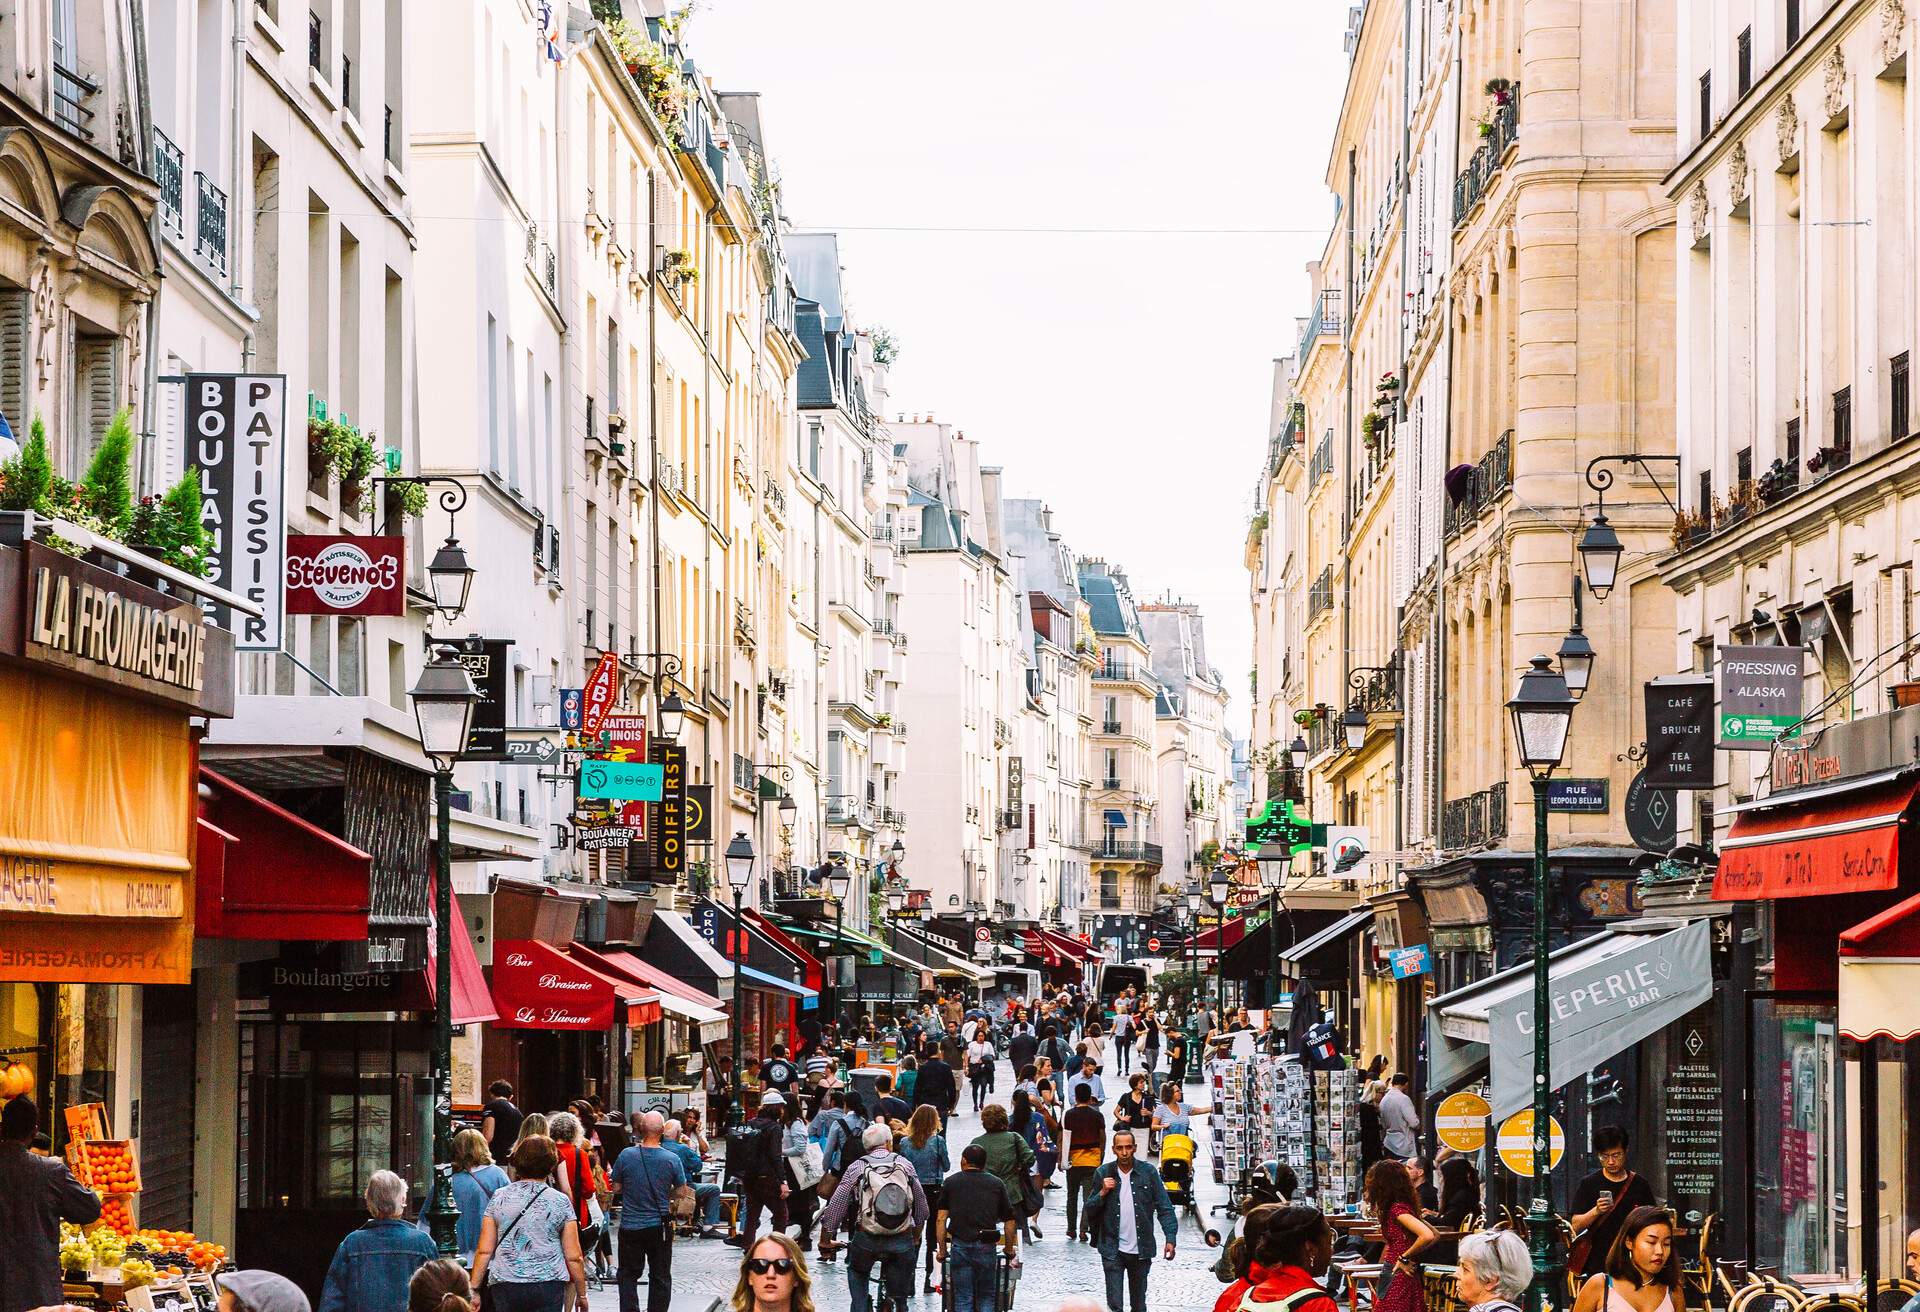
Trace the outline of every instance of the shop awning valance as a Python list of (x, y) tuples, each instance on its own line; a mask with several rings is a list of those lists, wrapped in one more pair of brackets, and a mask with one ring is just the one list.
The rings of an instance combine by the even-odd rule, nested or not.
[(743, 987), (777, 992), (800, 999), (817, 999), (818, 991), (798, 985), (768, 973), (742, 965), (740, 971)]
[(1745, 900), (1891, 890), (1898, 886), (1898, 840), (1901, 824), (1920, 785), (1920, 774), (1910, 774), (1836, 790), (1818, 788), (1741, 806), (1724, 840), (1714, 883), (1714, 897), (1723, 900)]
[[(1557, 1089), (1685, 1014), (1711, 997), (1710, 925), (1703, 919), (1661, 936), (1605, 931), (1549, 955), (1551, 1023), (1549, 1060), (1552, 1085)], [(1533, 965), (1526, 962), (1433, 1000), (1428, 1007), (1429, 1088), (1435, 1092), (1450, 1088), (1491, 1066), (1494, 1115), (1501, 1118), (1531, 1101), (1533, 1062)]]
[(1183, 945), (1184, 952), (1204, 957), (1219, 952), (1223, 937), (1225, 946), (1229, 950), (1243, 938), (1248, 929), (1244, 918), (1237, 916), (1226, 921), (1224, 927), (1217, 925), (1207, 928), (1188, 938)]
[(1317, 955), (1342, 945), (1373, 922), (1374, 914), (1371, 908), (1362, 908), (1346, 915), (1314, 934), (1280, 950), (1279, 958), (1283, 965), (1290, 965), (1298, 969), (1311, 969)]
[(202, 767), (198, 774), (207, 791), (196, 850), (195, 934), (208, 938), (308, 941), (361, 941), (367, 939), (372, 856), (210, 769)]
[(1839, 935), (1838, 986), (1838, 1025), (1842, 1036), (1862, 1042), (1881, 1037), (1903, 1042), (1920, 1037), (1920, 895), (1904, 900)]
[(659, 995), (617, 977), (600, 973), (582, 961), (535, 939), (496, 940), (493, 971), (493, 998), (500, 1018), (495, 1022), (498, 1028), (532, 1028), (562, 1030), (608, 1030), (622, 1010), (629, 1025), (660, 1019)]

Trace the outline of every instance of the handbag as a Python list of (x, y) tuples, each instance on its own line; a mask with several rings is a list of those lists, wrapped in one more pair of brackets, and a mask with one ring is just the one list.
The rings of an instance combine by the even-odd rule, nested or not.
[[(1569, 1248), (1567, 1269), (1571, 1272), (1584, 1274), (1586, 1266), (1592, 1255), (1594, 1244), (1592, 1233), (1594, 1226), (1590, 1225), (1572, 1240)], [(1636, 1179), (1636, 1172), (1629, 1171), (1628, 1176), (1614, 1195), (1615, 1206), (1619, 1204)]]
[(820, 1183), (824, 1176), (824, 1152), (819, 1144), (809, 1141), (802, 1155), (788, 1158), (798, 1188), (803, 1190)]
[[(692, 1223), (697, 1211), (697, 1195), (691, 1184), (682, 1183), (673, 1186), (668, 1192), (667, 1207), (667, 1223), (663, 1228), (670, 1243), (676, 1225)], [(651, 1170), (646, 1164), (644, 1147), (639, 1160), (650, 1187), (652, 1183)]]

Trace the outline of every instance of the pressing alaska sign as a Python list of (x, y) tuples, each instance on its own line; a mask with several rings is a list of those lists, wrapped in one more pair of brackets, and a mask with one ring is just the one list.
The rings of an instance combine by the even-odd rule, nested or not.
[(1720, 645), (1719, 650), (1720, 680), (1719, 746), (1725, 749), (1767, 751), (1780, 735), (1802, 719), (1803, 650), (1798, 647), (1744, 645)]

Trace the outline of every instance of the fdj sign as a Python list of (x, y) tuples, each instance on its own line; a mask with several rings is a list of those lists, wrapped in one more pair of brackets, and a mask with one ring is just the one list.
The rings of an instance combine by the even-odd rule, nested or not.
[(1268, 843), (1279, 843), (1286, 847), (1290, 855), (1310, 850), (1314, 840), (1314, 826), (1309, 818), (1296, 814), (1292, 800), (1279, 801), (1269, 799), (1261, 811), (1247, 819), (1246, 826), (1248, 845), (1256, 849)]

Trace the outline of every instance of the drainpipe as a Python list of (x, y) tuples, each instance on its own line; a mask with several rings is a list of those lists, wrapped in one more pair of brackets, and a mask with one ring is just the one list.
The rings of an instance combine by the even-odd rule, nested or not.
[[(148, 221), (148, 231), (156, 261), (154, 293), (143, 306), (144, 330), (144, 363), (139, 404), (141, 423), (139, 465), (135, 482), (143, 493), (156, 491), (155, 411), (154, 398), (158, 385), (157, 340), (160, 263), (164, 249), (157, 206)], [(144, 40), (136, 39), (129, 43), (134, 85), (135, 114), (141, 141), (136, 153), (145, 153), (150, 160), (154, 147), (151, 89)], [(144, 0), (132, 0), (130, 13), (134, 34), (145, 33)], [(28, 431), (24, 421), (16, 438), (24, 445)]]
[[(1430, 720), (1436, 727), (1434, 785), (1430, 808), (1430, 833), (1439, 840), (1443, 818), (1447, 755), (1447, 724), (1440, 712), (1440, 690), (1446, 682), (1447, 640), (1446, 614), (1448, 542), (1444, 529), (1445, 470), (1450, 468), (1452, 403), (1454, 392), (1455, 315), (1449, 305), (1447, 316), (1444, 391), (1446, 449), (1441, 453), (1443, 522), (1438, 548), (1435, 575), (1435, 605), (1432, 623), (1435, 639), (1437, 677), (1431, 679), (1428, 697)], [(1453, 80), (1455, 98), (1453, 163), (1457, 169), (1464, 96), (1462, 56), (1456, 45)]]
[(1351, 562), (1353, 435), (1353, 331), (1358, 308), (1358, 298), (1354, 293), (1354, 214), (1357, 180), (1357, 152), (1350, 147), (1347, 162), (1347, 188), (1345, 202), (1345, 291), (1347, 310), (1343, 327), (1343, 402), (1342, 521), (1342, 625), (1340, 689), (1342, 698), (1346, 695), (1352, 667), (1351, 630), (1352, 571)]

